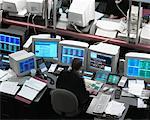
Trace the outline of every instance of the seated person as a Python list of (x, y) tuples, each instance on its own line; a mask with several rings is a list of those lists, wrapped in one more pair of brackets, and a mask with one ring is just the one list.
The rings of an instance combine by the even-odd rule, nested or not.
[(62, 71), (59, 76), (57, 80), (56, 87), (57, 88), (66, 89), (74, 93), (76, 96), (79, 102), (79, 107), (82, 108), (82, 111), (85, 111), (87, 108), (90, 101), (91, 100), (89, 96), (89, 92), (85, 90), (87, 89), (85, 87), (84, 79), (80, 76), (79, 71), (82, 65), (82, 61), (80, 59), (76, 58), (74, 58), (72, 62), (72, 66), (71, 64), (72, 69), (69, 71)]
[[(104, 12), (102, 13), (109, 15), (109, 18), (121, 18), (126, 16), (127, 14), (127, 12), (129, 8), (129, 0), (107, 0), (105, 1), (106, 3), (106, 7)], [(118, 3), (117, 5), (115, 1), (118, 1)], [(100, 5), (97, 7), (102, 7)], [(101, 2), (102, 0), (99, 1)], [(98, 9), (100, 8), (95, 8)]]

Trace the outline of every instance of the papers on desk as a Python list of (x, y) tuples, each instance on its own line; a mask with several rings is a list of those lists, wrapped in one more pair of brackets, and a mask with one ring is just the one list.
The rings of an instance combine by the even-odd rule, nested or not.
[(7, 71), (4, 71), (0, 69), (0, 79), (6, 75), (7, 75)]
[(0, 78), (0, 81), (5, 81), (12, 77), (17, 77), (17, 76), (13, 70), (11, 69), (10, 69), (6, 71), (1, 70), (0, 72), (7, 73), (7, 74)]
[(116, 31), (123, 32), (126, 28), (127, 27), (125, 23), (123, 21), (117, 22), (119, 21), (116, 22), (108, 19), (106, 20), (98, 20), (96, 26), (101, 29), (109, 31)]
[(137, 108), (147, 108), (147, 104), (144, 103), (143, 99), (139, 98), (138, 99), (137, 104)]
[(123, 115), (122, 114), (125, 109), (124, 103), (121, 103), (113, 100), (109, 102), (105, 110), (105, 112), (106, 114), (115, 115), (119, 117)]
[(30, 79), (26, 81), (21, 89), (18, 93), (17, 95), (32, 101), (38, 94), (47, 84), (44, 82), (38, 80), (34, 78), (30, 78)]
[(0, 85), (0, 92), (7, 93), (8, 94), (15, 95), (18, 90), (20, 87), (21, 86), (17, 86), (18, 84), (18, 82), (17, 82), (3, 81)]
[(145, 87), (144, 80), (129, 80), (128, 83), (128, 89), (129, 87), (128, 92), (134, 95), (141, 96), (143, 88)]

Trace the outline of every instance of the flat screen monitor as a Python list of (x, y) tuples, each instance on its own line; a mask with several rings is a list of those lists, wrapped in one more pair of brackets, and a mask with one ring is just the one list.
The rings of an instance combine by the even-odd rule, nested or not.
[(98, 81), (105, 83), (107, 82), (107, 79), (110, 72), (102, 70), (98, 70), (100, 71), (97, 71), (95, 76), (95, 80)]
[(109, 74), (108, 78), (107, 79), (107, 83), (109, 84), (113, 84), (117, 85), (120, 79), (120, 76), (116, 74)]
[(4, 33), (0, 33), (0, 50), (2, 51), (11, 52), (15, 52), (19, 50), (20, 50), (21, 46), (21, 38), (19, 36), (11, 35)]
[(131, 52), (129, 53), (128, 53), (125, 55), (124, 74), (126, 76), (130, 79), (143, 79), (148, 82), (150, 82), (150, 54), (142, 53)]
[(94, 71), (96, 72), (100, 70), (100, 69), (106, 71), (114, 73), (118, 72), (117, 71), (117, 66), (119, 55), (119, 51), (120, 47), (118, 46), (105, 43), (100, 43), (96, 45), (91, 45), (88, 50), (88, 65), (87, 63), (88, 68), (86, 68), (90, 71)]
[(65, 41), (61, 41), (59, 45), (59, 54), (60, 52), (59, 61), (64, 65), (71, 65), (73, 59), (76, 58), (78, 58), (82, 61), (83, 65), (82, 63), (82, 68), (86, 69), (87, 53), (87, 49), (89, 45), (88, 44), (84, 42), (75, 41), (67, 40), (63, 40)]
[(55, 38), (48, 38), (50, 39), (44, 38), (33, 38), (32, 46), (32, 50), (36, 57), (37, 58), (43, 58), (49, 60), (54, 60), (58, 61), (58, 45), (60, 40), (59, 40)]
[(27, 37), (26, 34), (27, 36), (26, 31), (26, 29), (27, 28), (18, 26), (12, 25), (10, 27), (6, 28), (0, 28), (0, 50), (2, 53), (6, 53), (8, 54), (16, 52), (23, 49), (23, 44), (24, 44)]

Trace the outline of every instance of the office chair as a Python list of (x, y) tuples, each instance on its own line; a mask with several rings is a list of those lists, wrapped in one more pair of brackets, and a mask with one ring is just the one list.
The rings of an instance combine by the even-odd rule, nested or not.
[(80, 113), (79, 106), (77, 98), (74, 94), (74, 93), (71, 92), (67, 90), (63, 89), (54, 89), (56, 90), (52, 90), (50, 94), (51, 94), (51, 102), (53, 110), (58, 114), (63, 116), (64, 117), (73, 117), (79, 114)]

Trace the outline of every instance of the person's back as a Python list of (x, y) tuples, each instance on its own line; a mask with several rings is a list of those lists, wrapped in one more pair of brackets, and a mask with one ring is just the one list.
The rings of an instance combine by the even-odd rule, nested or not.
[(89, 100), (89, 93), (90, 92), (86, 91), (85, 84), (83, 78), (79, 75), (78, 71), (80, 68), (82, 64), (80, 62), (80, 66), (78, 63), (77, 64), (75, 63), (78, 62), (78, 59), (74, 59), (72, 65), (72, 70), (68, 71), (62, 71), (59, 76), (57, 80), (56, 88), (59, 88), (66, 89), (72, 92), (76, 95), (78, 100), (79, 100), (79, 105), (82, 106)]

